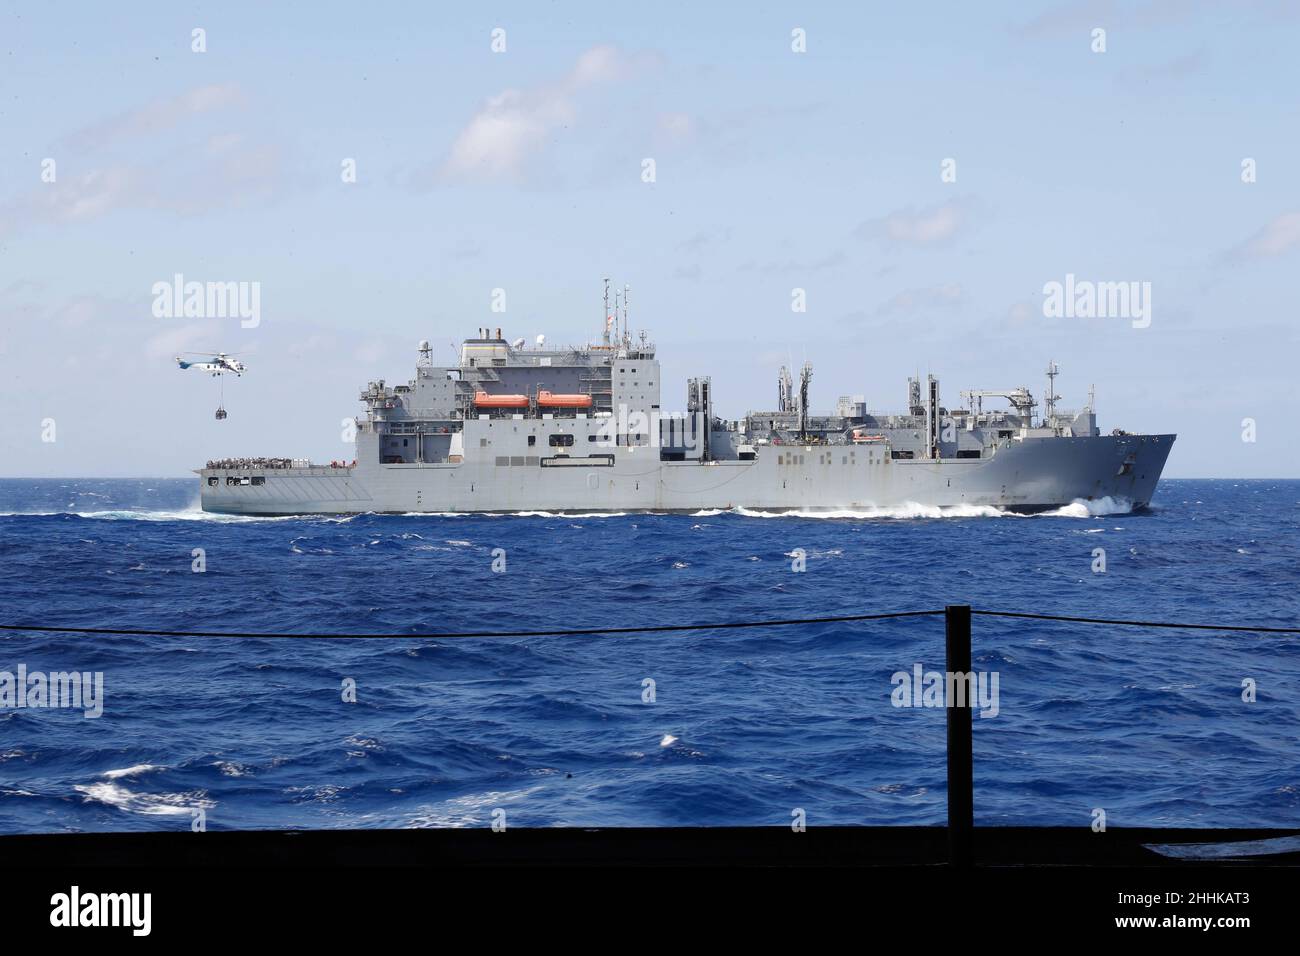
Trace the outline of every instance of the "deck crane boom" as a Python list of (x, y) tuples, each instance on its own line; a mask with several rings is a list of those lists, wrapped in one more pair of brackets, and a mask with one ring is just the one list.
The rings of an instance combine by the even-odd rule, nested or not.
[(967, 390), (960, 393), (961, 397), (967, 401), (973, 415), (978, 416), (982, 411), (982, 398), (987, 397), (1001, 397), (1006, 398), (1020, 415), (1028, 420), (1036, 403), (1028, 389), (1024, 386), (1010, 390)]

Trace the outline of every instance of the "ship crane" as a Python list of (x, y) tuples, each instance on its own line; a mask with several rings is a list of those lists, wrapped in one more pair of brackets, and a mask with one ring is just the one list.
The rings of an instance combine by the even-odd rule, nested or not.
[(977, 417), (982, 413), (982, 398), (987, 397), (999, 397), (1006, 398), (1011, 404), (1019, 415), (1028, 420), (1036, 403), (1028, 389), (1023, 386), (1012, 390), (967, 390), (960, 393), (961, 397), (966, 400), (973, 414)]
[(786, 366), (781, 366), (778, 378), (778, 411), (785, 413), (794, 411), (793, 385), (791, 376)]
[(811, 361), (806, 361), (801, 369), (798, 405), (800, 434), (800, 441), (807, 442), (809, 438), (807, 426), (808, 422), (809, 398), (810, 385), (812, 376), (812, 365)]

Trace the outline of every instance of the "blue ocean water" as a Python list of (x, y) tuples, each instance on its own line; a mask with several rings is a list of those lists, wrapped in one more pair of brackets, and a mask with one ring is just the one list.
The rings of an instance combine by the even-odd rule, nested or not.
[[(105, 700), (98, 720), (69, 709), (0, 709), (0, 832), (186, 829), (202, 807), (208, 829), (451, 826), (487, 826), (499, 807), (510, 826), (788, 825), (795, 807), (816, 824), (941, 824), (944, 820), (944, 710), (892, 706), (893, 673), (943, 669), (942, 617), (753, 630), (523, 639), (261, 640), (0, 633), (0, 671), (103, 671)], [(966, 602), (985, 608), (1109, 617), (1293, 625), (1300, 617), (1300, 481), (1164, 481), (1149, 513), (1091, 515), (1082, 507), (1031, 517), (900, 512), (830, 518), (740, 515), (445, 516), (243, 519), (201, 514), (194, 480), (0, 480), (0, 622), (11, 623), (319, 633), (479, 631), (789, 618), (931, 608)], [(975, 667), (999, 674), (998, 716), (975, 721), (977, 823), (1087, 825), (1101, 807), (1110, 825), (1295, 826), (1300, 822), (1300, 645), (1292, 638), (975, 618)], [(1105, 549), (1106, 573), (1093, 573), (1094, 548)], [(1242, 701), (1244, 678), (1257, 683), (1257, 701)], [(344, 680), (356, 681), (356, 703), (343, 702)], [(206, 571), (192, 571), (193, 549), (204, 549)], [(505, 572), (492, 571), (496, 548), (505, 549)], [(643, 701), (646, 677), (654, 681), (654, 702)], [(791, 570), (800, 548), (807, 570)]]

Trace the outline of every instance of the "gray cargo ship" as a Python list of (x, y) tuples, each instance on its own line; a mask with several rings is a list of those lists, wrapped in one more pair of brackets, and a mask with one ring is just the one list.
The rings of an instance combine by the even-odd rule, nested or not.
[[(653, 343), (628, 331), (626, 306), (609, 311), (607, 290), (604, 331), (598, 344), (559, 348), (503, 338), (500, 330), (485, 329), (462, 343), (455, 366), (436, 366), (428, 342), (420, 342), (415, 378), (399, 386), (371, 381), (360, 395), (366, 414), (356, 420), (356, 460), (320, 465), (297, 459), (233, 459), (209, 462), (201, 471), (201, 504), (206, 511), (247, 515), (496, 512), (689, 512), (734, 509), (761, 511), (863, 511), (912, 505), (945, 508), (975, 507), (1030, 512), (1107, 499), (1137, 510), (1149, 504), (1176, 435), (1100, 434), (1092, 394), (1082, 412), (1060, 411), (1054, 389), (1057, 367), (1050, 364), (1042, 414), (1028, 388), (962, 391), (962, 407), (943, 406), (936, 377), (909, 379), (907, 411), (895, 414), (868, 411), (862, 396), (840, 396), (834, 413), (812, 413), (809, 402), (812, 366), (778, 374), (776, 407), (731, 421), (717, 415), (709, 377), (687, 381), (685, 411), (662, 413), (660, 369)], [(984, 409), (985, 399), (1004, 399), (1007, 408)]]

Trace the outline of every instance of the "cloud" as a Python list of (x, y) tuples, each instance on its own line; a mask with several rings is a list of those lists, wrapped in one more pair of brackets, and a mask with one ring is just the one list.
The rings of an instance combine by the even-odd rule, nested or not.
[(439, 177), (449, 179), (518, 179), (523, 173), (527, 162), (561, 130), (577, 122), (579, 97), (584, 91), (624, 80), (641, 66), (654, 61), (654, 57), (643, 54), (626, 54), (611, 45), (592, 47), (580, 55), (571, 71), (558, 81), (530, 89), (508, 89), (488, 99), (454, 140), (447, 158), (439, 170)]
[(238, 85), (234, 83), (200, 86), (171, 98), (157, 100), (145, 106), (75, 132), (65, 139), (65, 144), (74, 150), (85, 151), (106, 147), (120, 140), (150, 135), (172, 128), (189, 117), (242, 104), (244, 97)]
[(196, 215), (215, 209), (246, 206), (255, 202), (267, 202), (284, 193), (289, 184), (280, 148), (271, 144), (240, 144), (213, 152), (190, 151), (193, 165), (165, 159), (149, 165), (130, 166), (118, 165), (95, 168), (71, 177), (61, 173), (57, 182), (37, 186), (0, 207), (0, 237), (8, 237), (30, 228), (48, 225), (78, 225), (96, 220), (122, 209), (160, 210), (181, 215)]
[(716, 230), (698, 231), (688, 238), (677, 243), (676, 248), (691, 255), (698, 255), (708, 248), (731, 242), (735, 229), (731, 226), (720, 226)]
[(971, 212), (971, 204), (964, 200), (952, 200), (941, 204), (920, 209), (909, 206), (890, 213), (883, 218), (864, 222), (854, 232), (861, 239), (877, 239), (894, 246), (939, 244), (951, 239), (968, 224)]
[[(296, 359), (311, 358), (324, 353), (337, 353), (340, 349), (339, 339), (333, 334), (329, 333), (313, 332), (305, 337), (289, 342), (285, 348), (286, 353)], [(351, 355), (351, 345), (342, 350)]]
[(463, 238), (444, 254), (450, 258), (462, 260), (478, 259), (483, 255), (483, 249), (479, 244), (467, 238)]
[(692, 254), (696, 254), (702, 251), (712, 240), (711, 236), (703, 232), (699, 232), (691, 237), (678, 243), (677, 248), (681, 250)]
[(290, 185), (280, 146), (250, 141), (235, 131), (216, 134), (191, 130), (183, 142), (154, 150), (147, 160), (125, 163), (95, 155), (111, 144), (178, 126), (186, 117), (221, 109), (243, 100), (235, 83), (196, 88), (70, 135), (63, 143), (81, 151), (90, 151), (92, 158), (57, 164), (55, 181), (40, 183), (0, 205), (0, 237), (8, 237), (33, 227), (74, 225), (94, 221), (121, 209), (161, 210), (184, 215), (272, 200)]
[(1041, 315), (1041, 310), (1036, 314), (1032, 304), (1027, 300), (1018, 300), (1008, 308), (1006, 318), (1011, 325), (1020, 326), (1034, 320)]
[(186, 202), (173, 202), (174, 206), (183, 212), (206, 210), (216, 204), (224, 205), (239, 204), (249, 201), (270, 199), (288, 186), (288, 171), (283, 149), (278, 144), (250, 141), (238, 133), (211, 137), (204, 152), (204, 161), (190, 175), (191, 187), (185, 193), (194, 192), (198, 195)]
[(1229, 258), (1238, 259), (1265, 259), (1279, 255), (1300, 244), (1300, 211), (1293, 211), (1278, 215), (1248, 239), (1230, 251)]
[[(1164, 30), (1194, 21), (1203, 16), (1217, 12), (1220, 6), (1208, 0), (1151, 0), (1121, 4), (1111, 0), (1076, 0), (1056, 7), (1013, 29), (1013, 33), (1025, 38), (1072, 33), (1087, 33), (1094, 28), (1137, 30), (1147, 29)], [(1232, 6), (1234, 21), (1250, 18), (1274, 22), (1292, 20), (1300, 14), (1300, 7), (1291, 0), (1237, 0)]]
[(670, 143), (682, 142), (690, 139), (696, 131), (696, 122), (690, 115), (680, 112), (663, 113), (657, 118), (656, 131), (660, 140)]
[(89, 171), (64, 182), (49, 184), (47, 189), (37, 189), (17, 205), (26, 208), (33, 218), (59, 223), (73, 223), (96, 218), (119, 206), (136, 188), (135, 178), (129, 169), (118, 167)]
[(1166, 80), (1174, 80), (1205, 73), (1209, 65), (1209, 59), (1203, 48), (1161, 63), (1124, 70), (1117, 75), (1116, 82), (1121, 86), (1132, 88)]
[(140, 350), (144, 357), (154, 363), (162, 363), (179, 354), (187, 352), (205, 352), (204, 345), (214, 339), (214, 326), (210, 323), (192, 322), (181, 325), (168, 325), (146, 338)]
[(11, 236), (36, 225), (72, 225), (91, 221), (122, 207), (141, 204), (141, 177), (127, 167), (94, 169), (78, 175), (35, 187), (17, 198), (0, 206), (0, 238)]
[[(1051, 9), (1016, 29), (1017, 34), (1029, 38), (1075, 32), (1086, 33), (1096, 27), (1110, 29), (1126, 26), (1137, 28), (1165, 28), (1185, 22), (1212, 6), (1204, 0), (1149, 0), (1145, 3), (1121, 5), (1111, 0), (1077, 0)], [(1257, 2), (1253, 4), (1242, 4), (1243, 8), (1267, 6)]]
[(1020, 27), (1017, 32), (1023, 36), (1030, 37), (1089, 30), (1099, 26), (1108, 26), (1116, 21), (1117, 9), (1113, 0), (1084, 0), (1059, 6), (1042, 14)]
[(905, 290), (897, 294), (879, 306), (876, 311), (876, 315), (909, 314), (936, 308), (951, 308), (962, 304), (965, 300), (964, 288), (958, 283), (945, 283), (928, 287)]
[(748, 260), (739, 267), (739, 271), (745, 272), (754, 271), (764, 275), (806, 273), (834, 269), (847, 263), (848, 259), (844, 252), (837, 250), (819, 258), (810, 260), (792, 259), (777, 261), (760, 262), (753, 260)]

